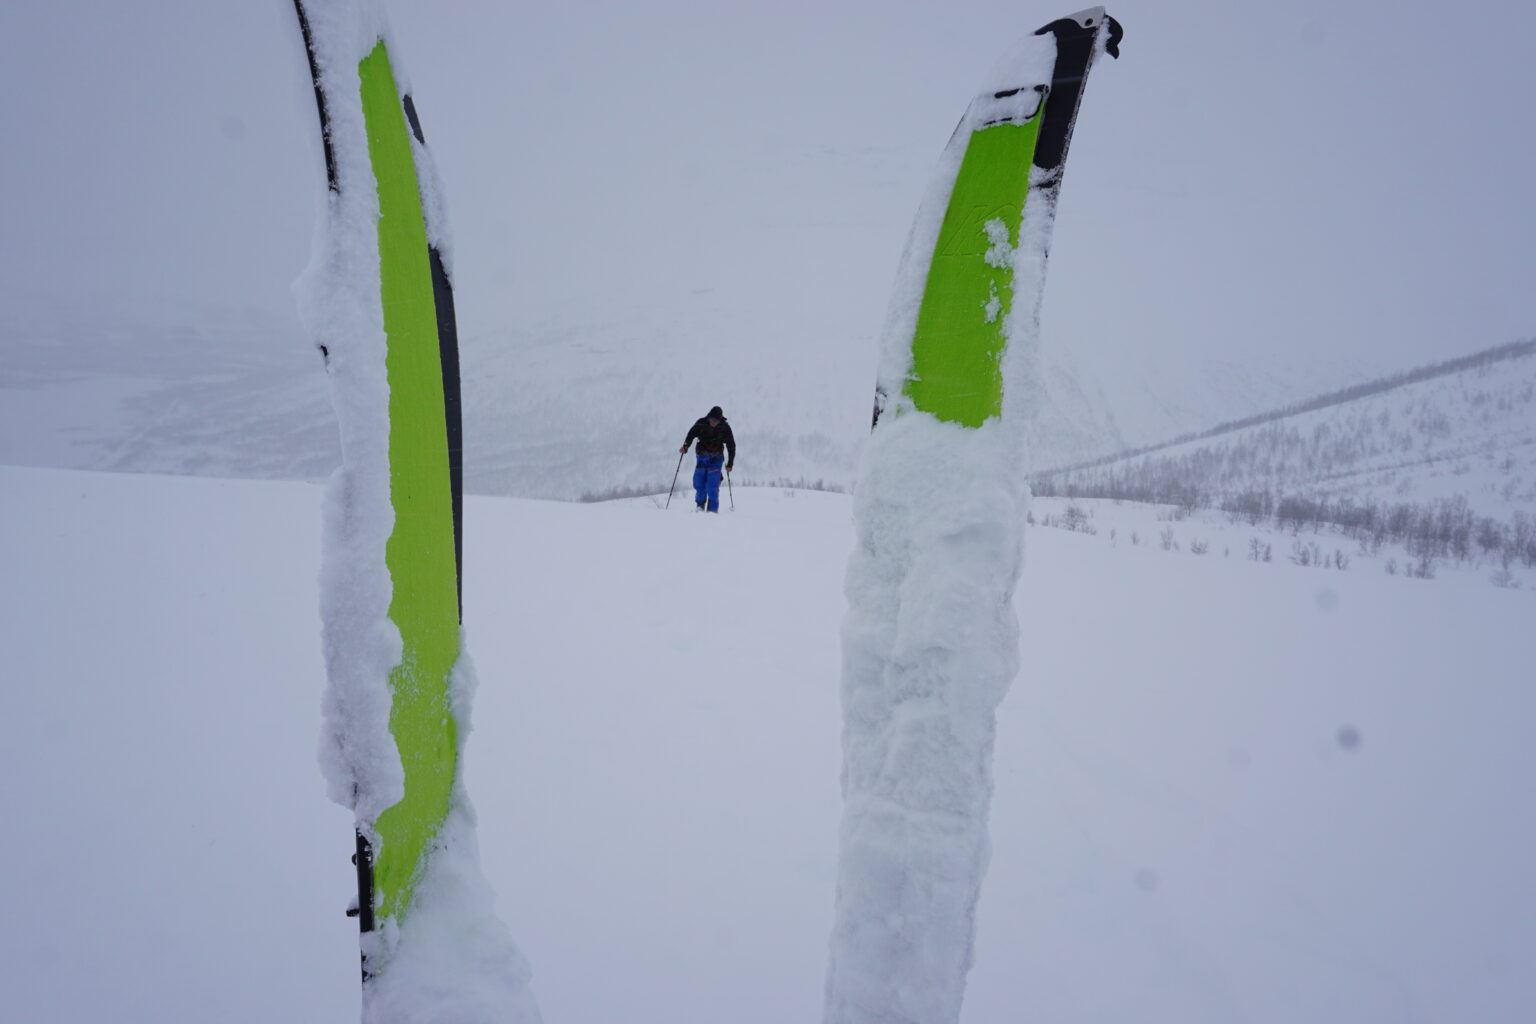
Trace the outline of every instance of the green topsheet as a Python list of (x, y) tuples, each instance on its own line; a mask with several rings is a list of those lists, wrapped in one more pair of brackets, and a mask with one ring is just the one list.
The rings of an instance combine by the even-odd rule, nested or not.
[(394, 592), (389, 612), (403, 639), (403, 659), (391, 674), (392, 704), (390, 724), (405, 770), (405, 796), (375, 821), (375, 907), (380, 918), (403, 915), (408, 909), (423, 861), (447, 814), (456, 773), (457, 743), (448, 685), (460, 648), (455, 541), (441, 360), (427, 239), (408, 126), (383, 41), (359, 64), (362, 103), (379, 202), (380, 279), (389, 390), (389, 460), (395, 524), (385, 554)]
[(1004, 326), (1013, 301), (1012, 247), (1017, 245), (1042, 110), (1024, 124), (1000, 124), (976, 130), (971, 135), (950, 198), (925, 285), (912, 346), (912, 367), (904, 389), (916, 407), (943, 420), (976, 427), (1001, 413), (1003, 391), (1001, 362), (1006, 342)]

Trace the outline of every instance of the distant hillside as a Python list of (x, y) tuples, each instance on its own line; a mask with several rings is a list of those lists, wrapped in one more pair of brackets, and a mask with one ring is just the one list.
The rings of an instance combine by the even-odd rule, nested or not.
[(1503, 360), (1530, 356), (1536, 349), (1536, 338), (1508, 343), (1466, 356), (1438, 362), (1333, 391), (1271, 411), (1220, 423), (1214, 427), (1182, 434), (1171, 439), (1120, 451), (1071, 465), (1047, 470), (1043, 475), (1052, 475), (1126, 460), (1133, 457), (1180, 446), (1195, 441), (1337, 405), (1393, 390), (1406, 385), (1492, 364)]
[[(461, 322), (467, 490), (476, 493), (571, 500), (653, 492), (667, 487), (677, 466), (676, 449), (691, 422), (714, 404), (724, 406), (742, 446), (735, 482), (847, 489), (855, 477), (869, 422), (879, 312), (871, 309), (861, 333), (826, 319), (824, 312), (782, 301), (769, 320), (743, 298), (705, 290), (619, 311), (572, 306), (525, 322), (476, 328), (468, 315)], [(294, 318), (266, 316), (247, 310), (77, 307), (62, 299), (22, 304), (29, 313), (0, 325), (0, 464), (249, 478), (324, 479), (340, 461), (338, 438), (321, 362)], [(1036, 458), (1055, 465), (1086, 459), (1313, 392), (1320, 382), (1355, 378), (1337, 366), (1261, 367), (1162, 359), (1149, 352), (1127, 360), (1053, 336), (1041, 345), (1043, 385), (1031, 436)], [(10, 295), (0, 281), (0, 306)]]
[(1524, 340), (1362, 384), (1156, 446), (1038, 474), (1034, 480), (1036, 494), (1121, 499), (1224, 509), (1237, 515), (1332, 523), (1354, 531), (1444, 547), (1443, 555), (1477, 542), (1490, 551), (1509, 542), (1524, 552), (1536, 508), (1536, 340)]

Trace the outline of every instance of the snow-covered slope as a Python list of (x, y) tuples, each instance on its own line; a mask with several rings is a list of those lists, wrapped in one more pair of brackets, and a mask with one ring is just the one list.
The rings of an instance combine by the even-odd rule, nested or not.
[(1357, 383), (1367, 376), (1360, 360), (1343, 355), (1298, 361), (1192, 359), (1155, 351), (1122, 352), (1092, 343), (1079, 347), (1066, 338), (1048, 333), (1042, 339), (1043, 404), (1032, 430), (1031, 465), (1038, 468), (1061, 467), (1157, 444), (1265, 410), (1295, 403), (1318, 391)]
[(1478, 514), (1505, 521), (1517, 512), (1536, 513), (1536, 343), (1522, 342), (1494, 349), (1446, 369), (1432, 367), (1400, 381), (1361, 386), (1367, 394), (1307, 404), (1318, 407), (1227, 430), (1116, 461), (1045, 475), (1040, 484), (1051, 493), (1081, 493), (1172, 500), (1178, 492), (1197, 493), (1212, 503), (1254, 491), (1317, 500), (1387, 503), (1465, 498)]
[(337, 430), (318, 353), (302, 340), (296, 314), (285, 319), (232, 309), (80, 308), (62, 298), (44, 309), (10, 293), (0, 292), (19, 315), (0, 330), (0, 461), (7, 464), (255, 478), (322, 480), (339, 461)]
[[(1536, 814), (1510, 783), (1532, 775), (1531, 591), (1490, 587), (1480, 574), (1446, 572), (1433, 581), (1244, 559), (1166, 551), (1151, 542), (1157, 520), (1112, 527), (1101, 510), (1099, 534), (1032, 529), (1018, 598), (1023, 672), (1000, 710), (992, 857), (964, 1020), (1255, 1022), (1410, 1020), (1522, 1024), (1536, 1016), (1536, 985), (1521, 956), (1536, 945), (1536, 889), (1528, 880)], [(852, 535), (845, 496), (737, 487), (735, 514), (660, 513), (648, 498), (590, 506), (474, 497), (466, 505), (465, 619), (482, 681), (466, 761), (487, 873), (532, 968), (547, 1022), (815, 1021), (821, 1003), (836, 851), (840, 586)], [(9, 826), (0, 871), (11, 883), (0, 922), (0, 1006), (9, 1020), (326, 1021), (356, 1017), (356, 925), (342, 915), (352, 884), (349, 816), (326, 801), (314, 756), (322, 678), (316, 609), (320, 489), (308, 485), (0, 468), (0, 610), (10, 655), (0, 726), (0, 811)]]

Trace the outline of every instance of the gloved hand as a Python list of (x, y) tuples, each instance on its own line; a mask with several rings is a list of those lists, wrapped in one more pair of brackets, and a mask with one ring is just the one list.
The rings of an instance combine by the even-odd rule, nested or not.
[(685, 454), (687, 450), (687, 446), (686, 445), (679, 448), (679, 454)]
[(729, 464), (725, 467), (725, 471), (728, 473), (732, 472), (733, 466)]

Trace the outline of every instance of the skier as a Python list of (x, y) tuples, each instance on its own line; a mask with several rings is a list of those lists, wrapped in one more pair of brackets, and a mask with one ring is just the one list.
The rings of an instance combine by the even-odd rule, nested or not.
[(697, 510), (717, 513), (722, 460), (726, 474), (732, 471), (736, 448), (733, 433), (719, 406), (715, 406), (692, 426), (679, 450), (680, 454), (686, 453), (691, 443), (698, 441), (696, 452), (697, 461), (693, 479)]

